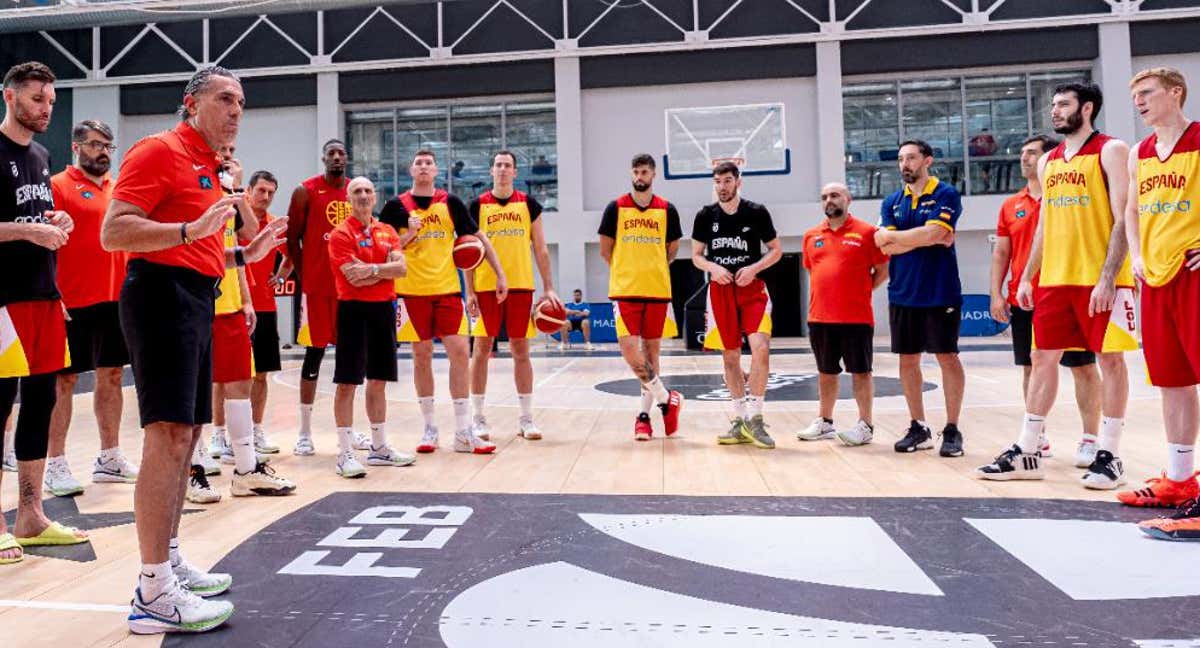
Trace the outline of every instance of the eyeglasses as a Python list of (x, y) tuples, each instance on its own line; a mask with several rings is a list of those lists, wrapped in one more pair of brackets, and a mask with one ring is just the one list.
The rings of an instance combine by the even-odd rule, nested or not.
[(85, 141), (77, 143), (82, 147), (86, 147), (91, 149), (94, 151), (105, 151), (109, 153), (114, 153), (117, 149), (117, 145), (96, 140)]

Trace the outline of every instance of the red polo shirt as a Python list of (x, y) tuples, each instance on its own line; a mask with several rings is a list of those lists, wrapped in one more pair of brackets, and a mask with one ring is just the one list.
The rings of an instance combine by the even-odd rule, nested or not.
[(333, 274), (338, 300), (343, 301), (365, 301), (370, 302), (391, 301), (395, 296), (392, 279), (383, 279), (369, 286), (357, 287), (350, 284), (341, 271), (341, 266), (356, 258), (365, 263), (372, 264), (386, 263), (391, 252), (399, 249), (399, 235), (391, 226), (374, 219), (365, 227), (356, 217), (349, 216), (331, 232), (328, 245), (329, 266)]
[(98, 185), (76, 166), (68, 166), (65, 170), (51, 178), (51, 191), (56, 208), (66, 212), (72, 217), (74, 228), (66, 245), (57, 251), (57, 282), (64, 304), (71, 309), (82, 308), (100, 303), (117, 301), (125, 273), (127, 253), (105, 251), (100, 243), (101, 225), (112, 195), (113, 184), (107, 176)]
[(887, 262), (887, 256), (880, 252), (874, 241), (876, 226), (848, 215), (844, 224), (836, 230), (830, 227), (828, 219), (805, 233), (803, 240), (803, 262), (810, 275), (810, 302), (808, 322), (848, 324), (874, 324), (872, 304), (872, 267)]
[(1008, 290), (1008, 303), (1017, 307), (1016, 293), (1031, 251), (1033, 237), (1037, 227), (1040, 211), (1040, 200), (1033, 197), (1026, 188), (1005, 200), (1000, 211), (996, 233), (997, 237), (1009, 237), (1011, 244)]
[[(279, 254), (286, 253), (286, 243), (282, 243), (277, 249), (256, 262), (247, 264), (246, 268), (253, 308), (258, 312), (275, 312), (277, 308), (275, 301), (275, 285), (270, 282), (276, 268), (276, 259)], [(267, 223), (278, 218), (266, 212), (257, 216), (258, 225), (260, 231)], [(247, 245), (250, 241), (241, 241), (240, 244)]]
[[(209, 207), (223, 196), (218, 176), (219, 158), (199, 133), (184, 121), (175, 128), (141, 139), (125, 155), (112, 197), (140, 208), (152, 221), (177, 224), (196, 220)], [(225, 274), (223, 230), (193, 242), (149, 253), (132, 253), (130, 258), (140, 258), (155, 263), (187, 268), (215, 279)]]

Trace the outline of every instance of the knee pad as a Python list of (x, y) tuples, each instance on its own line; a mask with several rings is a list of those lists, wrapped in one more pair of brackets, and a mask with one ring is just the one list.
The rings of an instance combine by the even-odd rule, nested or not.
[(304, 380), (314, 381), (318, 378), (321, 364), (325, 355), (326, 350), (323, 348), (307, 347), (301, 370), (301, 378)]
[(56, 374), (41, 374), (20, 379), (21, 408), (18, 417), (14, 439), (15, 453), (19, 461), (32, 461), (45, 459), (48, 450), (49, 426), (52, 412), (56, 402)]

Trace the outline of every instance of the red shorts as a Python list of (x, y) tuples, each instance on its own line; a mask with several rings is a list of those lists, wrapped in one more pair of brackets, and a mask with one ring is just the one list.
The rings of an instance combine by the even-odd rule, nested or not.
[(1200, 273), (1182, 269), (1171, 281), (1160, 287), (1142, 286), (1143, 345), (1148, 374), (1152, 384), (1159, 387), (1184, 387), (1200, 384), (1200, 291)]
[(228, 314), (218, 315), (214, 318), (212, 358), (213, 366), (213, 382), (220, 384), (237, 382), (251, 379), (253, 375), (252, 348), (249, 332), (245, 316), (241, 311)]
[(633, 336), (654, 340), (678, 335), (674, 318), (672, 304), (668, 301), (614, 301), (613, 306), (617, 338)]
[(1033, 346), (1038, 349), (1055, 350), (1085, 350), (1100, 353), (1131, 351), (1138, 349), (1137, 334), (1136, 304), (1132, 288), (1118, 287), (1114, 310), (1089, 316), (1088, 309), (1092, 288), (1088, 286), (1054, 286), (1036, 288), (1033, 321)]
[(430, 296), (409, 296), (398, 299), (399, 309), (397, 320), (397, 342), (412, 342), (425, 341), (455, 335), (468, 335), (468, 329), (462, 297), (457, 294)]
[(0, 308), (0, 378), (13, 378), (58, 372), (71, 364), (67, 340), (64, 308), (60, 300), (45, 300), (10, 303)]
[(472, 324), (471, 333), (472, 337), (499, 337), (502, 324), (509, 339), (536, 337), (536, 330), (533, 326), (531, 316), (533, 301), (533, 291), (509, 292), (503, 302), (497, 303), (495, 291), (477, 292), (480, 315)]
[(301, 306), (301, 323), (296, 342), (304, 346), (323, 349), (332, 344), (336, 344), (337, 318), (337, 296), (314, 296), (304, 293), (302, 297)]
[(705, 349), (737, 350), (741, 348), (741, 336), (759, 333), (771, 335), (771, 301), (764, 282), (756, 278), (750, 285), (742, 288), (731, 282), (725, 285), (710, 281), (706, 318)]

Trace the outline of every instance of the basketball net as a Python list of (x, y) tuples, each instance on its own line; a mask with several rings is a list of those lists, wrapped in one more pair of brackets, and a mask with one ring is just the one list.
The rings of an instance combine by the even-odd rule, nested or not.
[[(746, 161), (744, 157), (730, 156), (732, 157), (719, 157), (711, 158), (711, 169), (715, 170), (717, 166), (725, 162), (731, 162), (737, 166), (740, 172), (743, 170)], [(714, 184), (712, 191), (712, 200), (715, 204), (719, 199), (716, 189)]]

